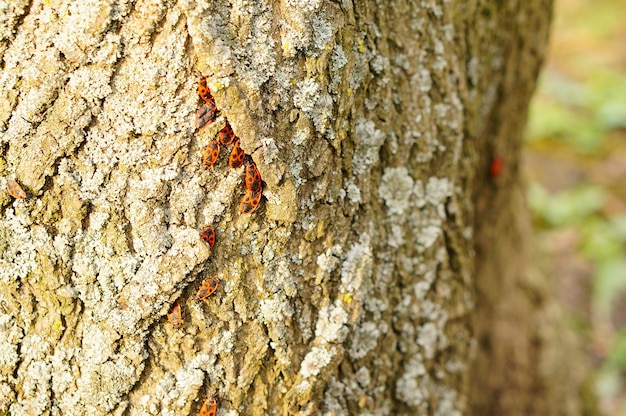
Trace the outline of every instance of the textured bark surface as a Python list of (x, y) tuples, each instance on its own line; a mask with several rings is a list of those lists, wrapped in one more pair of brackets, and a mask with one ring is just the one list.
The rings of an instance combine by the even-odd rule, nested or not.
[[(220, 414), (416, 414), (459, 415), (469, 410), (468, 383), (472, 346), (473, 287), (483, 279), (474, 273), (474, 231), (475, 189), (485, 184), (483, 159), (497, 149), (518, 157), (520, 132), (546, 39), (551, 2), (341, 1), (93, 1), (13, 1), (1, 10), (0, 49), (3, 64), (0, 76), (1, 180), (18, 179), (30, 196), (25, 202), (1, 193), (0, 244), (0, 411), (12, 414), (195, 414), (205, 397), (217, 397)], [(261, 209), (252, 215), (240, 215), (238, 206), (244, 191), (242, 170), (227, 168), (225, 147), (217, 164), (208, 172), (200, 166), (202, 151), (227, 118), (266, 182)], [(194, 114), (200, 104), (195, 88), (195, 71), (206, 74), (221, 114), (216, 123), (200, 131), (193, 127)], [(218, 277), (221, 286), (210, 299), (198, 304), (193, 298), (203, 278)], [(165, 316), (176, 299), (182, 304), (184, 324), (175, 330)], [(217, 243), (212, 252), (198, 233), (208, 223), (216, 229)], [(489, 311), (477, 316), (489, 323)]]

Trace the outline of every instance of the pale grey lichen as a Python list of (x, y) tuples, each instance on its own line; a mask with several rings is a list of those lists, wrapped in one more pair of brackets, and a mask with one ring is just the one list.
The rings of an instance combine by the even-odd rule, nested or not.
[(51, 370), (49, 365), (43, 362), (33, 361), (27, 366), (24, 379), (22, 383), (22, 391), (17, 401), (10, 406), (10, 411), (12, 415), (22, 415), (39, 414), (44, 413), (50, 399), (50, 388)]
[(413, 186), (411, 196), (414, 203), (421, 210), (416, 212), (410, 217), (410, 221), (418, 232), (416, 232), (419, 251), (432, 247), (442, 234), (441, 226), (446, 216), (445, 208), (445, 204), (452, 192), (452, 186), (450, 182), (447, 178), (442, 178), (430, 177), (425, 187), (421, 180), (417, 180)]
[(349, 201), (354, 204), (358, 204), (362, 202), (361, 192), (359, 188), (354, 182), (350, 182), (347, 187), (346, 190), (346, 195)]
[(437, 391), (439, 398), (437, 407), (434, 413), (435, 416), (460, 416), (464, 414), (461, 408), (459, 408), (459, 402), (458, 391), (448, 387), (444, 386), (438, 386)]
[(277, 159), (279, 152), (279, 150), (274, 139), (270, 137), (266, 137), (261, 140), (263, 151), (264, 164), (269, 165), (273, 163)]
[(276, 296), (272, 299), (268, 299), (260, 301), (260, 310), (262, 318), (266, 322), (275, 324), (284, 321), (284, 316), (291, 316), (293, 313), (293, 309), (289, 303), (279, 297)]
[(345, 66), (348, 62), (347, 58), (343, 49), (341, 45), (337, 44), (333, 49), (332, 58), (331, 56), (332, 67), (333, 71), (337, 71)]
[(288, 261), (284, 259), (280, 259), (279, 261), (274, 262), (268, 266), (264, 275), (266, 284), (270, 287), (272, 293), (276, 293), (280, 292), (285, 294), (287, 296), (292, 297), (297, 294), (297, 286), (294, 281), (293, 274)]
[(67, 85), (70, 91), (79, 96), (89, 101), (94, 102), (105, 97), (110, 94), (112, 90), (109, 84), (112, 70), (107, 68), (95, 68), (83, 67), (78, 69), (72, 74), (71, 74)]
[(423, 251), (424, 248), (428, 248), (432, 246), (442, 234), (441, 223), (435, 220), (429, 224), (425, 222), (420, 229), (420, 233), (417, 238), (417, 240), (420, 246), (420, 251)]
[(235, 334), (231, 331), (224, 331), (220, 335), (219, 341), (217, 345), (218, 350), (226, 354), (231, 353), (235, 345)]
[(380, 149), (385, 140), (385, 134), (377, 128), (374, 122), (362, 119), (357, 121), (355, 129), (355, 137), (357, 141), (357, 146), (353, 158), (353, 166), (354, 174), (358, 175), (363, 173), (370, 169), (370, 167), (378, 163)]
[(328, 346), (323, 347), (314, 347), (307, 353), (300, 366), (300, 374), (305, 378), (318, 375), (322, 369), (328, 365), (333, 357), (337, 352), (336, 347)]
[[(36, 260), (36, 248), (34, 237), (28, 227), (30, 221), (29, 214), (16, 206), (15, 208), (7, 208), (4, 214), (0, 220), (0, 234), (5, 240), (4, 246), (0, 258), (0, 282), (8, 284), (25, 278), (34, 270), (38, 268)], [(18, 205), (23, 202), (17, 200), (14, 204)]]
[[(206, 223), (212, 223), (221, 217), (227, 207), (225, 201), (228, 201), (233, 190), (239, 185), (240, 173), (235, 170), (232, 170), (219, 180), (218, 185), (213, 189), (212, 198), (208, 201), (206, 203), (200, 213)], [(278, 204), (280, 201), (271, 200), (267, 194), (268, 198), (268, 203)], [(181, 192), (184, 192), (184, 186), (181, 185)], [(206, 192), (206, 187), (203, 191)], [(266, 194), (264, 189), (264, 195)]]
[(333, 52), (331, 58), (331, 64), (332, 62), (331, 71), (332, 69), (331, 78), (331, 83), (329, 89), (329, 91), (333, 93), (333, 100), (336, 101), (338, 100), (342, 81), (342, 73), (340, 70), (345, 67), (348, 62), (348, 60), (342, 47), (340, 44), (334, 45)]
[(181, 368), (176, 373), (176, 382), (175, 389), (170, 397), (173, 397), (172, 404), (176, 410), (184, 408), (187, 403), (196, 397), (198, 391), (202, 385), (204, 380), (204, 374), (202, 370), (197, 367), (192, 366), (194, 363), (187, 368)]
[(468, 364), (460, 360), (456, 359), (453, 359), (445, 363), (445, 368), (448, 373), (458, 373), (460, 374), (466, 372), (468, 368)]
[(423, 299), (429, 290), (431, 286), (431, 282), (426, 279), (427, 280), (420, 281), (415, 283), (414, 288), (414, 293), (416, 298), (419, 299)]
[(451, 194), (452, 187), (448, 178), (442, 178), (430, 177), (426, 186), (425, 190), (426, 196), (426, 200), (431, 204), (437, 207), (440, 214), (442, 213), (439, 210), (443, 205), (445, 201)]
[(427, 375), (423, 359), (420, 354), (414, 354), (404, 363), (402, 375), (396, 380), (396, 398), (411, 406), (415, 407), (421, 404), (423, 405), (425, 401), (430, 395), (429, 391), (425, 388), (424, 381)]
[(317, 132), (325, 134), (330, 127), (333, 116), (333, 99), (328, 93), (321, 93), (315, 103), (315, 105), (310, 113), (310, 116)]
[(448, 119), (448, 115), (450, 108), (447, 104), (443, 103), (436, 103), (433, 108), (435, 112), (436, 117), (437, 117), (442, 120), (446, 120)]
[(365, 322), (358, 327), (352, 338), (352, 344), (348, 352), (353, 359), (357, 360), (363, 358), (377, 346), (380, 333), (375, 322)]
[[(17, 345), (9, 342), (5, 340), (0, 340), (0, 373), (7, 374), (13, 371), (17, 363), (19, 358), (17, 352)], [(3, 335), (6, 331), (2, 331)]]
[(415, 203), (417, 207), (421, 209), (422, 208), (426, 205), (426, 193), (424, 185), (424, 183), (419, 179), (415, 181), (415, 186), (413, 191), (415, 199)]
[(316, 337), (327, 343), (342, 342), (348, 334), (348, 329), (346, 325), (348, 318), (347, 312), (341, 306), (338, 301), (333, 305), (328, 305), (320, 309), (318, 319), (316, 323), (315, 334)]
[(56, 395), (60, 393), (62, 397), (66, 396), (63, 393), (71, 391), (75, 381), (75, 376), (72, 371), (72, 368), (69, 361), (74, 357), (76, 353), (75, 349), (57, 348), (54, 353), (51, 359), (51, 364), (53, 368), (54, 374), (52, 381), (52, 388)]
[(421, 313), (424, 319), (437, 323), (437, 327), (440, 329), (444, 327), (446, 322), (448, 318), (448, 313), (441, 306), (429, 299), (425, 299), (420, 305)]
[(370, 372), (367, 367), (361, 367), (356, 371), (355, 376), (357, 381), (363, 388), (367, 388), (370, 384), (372, 380), (371, 381), (371, 377)]
[(306, 183), (308, 181), (301, 176), (301, 172), (303, 167), (301, 164), (292, 164), (290, 167), (290, 172), (295, 179), (295, 185), (298, 187)]
[[(238, 81), (252, 90), (257, 90), (274, 75), (276, 68), (276, 60), (275, 39), (272, 35), (272, 18), (274, 10), (271, 4), (261, 1), (243, 1), (239, 0), (231, 2), (228, 12), (213, 10), (215, 4), (187, 0), (182, 3), (181, 7), (193, 21), (188, 27), (197, 49), (204, 55), (211, 55), (211, 62), (214, 72), (220, 71), (224, 74), (238, 73)], [(210, 42), (204, 40), (209, 38)]]
[(395, 168), (385, 168), (378, 191), (380, 198), (384, 200), (388, 213), (392, 215), (403, 215), (410, 207), (412, 200), (412, 194), (414, 183), (406, 167), (399, 167)]
[[(406, 239), (405, 238), (405, 232), (403, 227), (397, 224), (391, 224), (391, 232), (387, 238), (387, 242), (389, 246), (397, 249), (401, 247), (405, 244)], [(412, 260), (407, 259), (407, 266), (408, 264), (407, 270), (411, 269), (412, 264), (410, 264)]]
[(343, 250), (341, 245), (332, 245), (326, 252), (319, 255), (316, 260), (317, 264), (323, 272), (329, 273), (335, 270), (340, 263), (340, 257)]
[(383, 56), (379, 54), (374, 54), (370, 60), (370, 66), (374, 73), (381, 74), (389, 67), (389, 62), (388, 58)]
[(334, 28), (331, 23), (327, 20), (325, 15), (320, 13), (318, 14), (316, 13), (313, 17), (312, 23), (313, 35), (313, 42), (316, 48), (324, 50), (330, 43), (333, 37), (334, 33)]
[(332, 416), (344, 414), (347, 414), (346, 399), (345, 401), (346, 393), (346, 385), (335, 377), (332, 377), (327, 386), (324, 393), (323, 405), (324, 410), (327, 410), (321, 415), (326, 416)]
[(427, 322), (419, 327), (417, 338), (417, 342), (424, 350), (424, 357), (427, 359), (432, 359), (437, 349), (437, 342), (439, 335), (439, 330), (436, 325), (432, 322)]
[[(374, 261), (370, 238), (369, 234), (365, 234), (361, 236), (361, 241), (353, 245), (347, 253), (341, 269), (341, 288), (344, 293), (349, 293), (353, 296), (362, 295), (361, 290), (371, 288), (371, 282), (373, 262)], [(363, 288), (364, 284), (367, 287)]]
[(320, 96), (319, 94), (320, 86), (313, 78), (308, 78), (297, 83), (297, 88), (293, 100), (295, 107), (299, 108), (306, 113), (311, 113), (313, 110)]
[(299, 146), (303, 144), (309, 136), (310, 134), (310, 129), (307, 127), (295, 131), (292, 141), (296, 146)]
[(288, 58), (293, 58), (298, 51), (309, 51), (308, 47), (312, 42), (314, 32), (323, 38), (317, 41), (322, 43), (324, 38), (329, 38), (330, 34), (326, 32), (332, 32), (332, 28), (319, 29), (315, 31), (311, 23), (315, 18), (322, 19), (320, 10), (321, 4), (320, 0), (309, 1), (293, 0), (284, 0), (281, 5), (285, 12), (282, 15), (284, 20), (281, 23), (281, 27), (282, 51), (284, 56)]

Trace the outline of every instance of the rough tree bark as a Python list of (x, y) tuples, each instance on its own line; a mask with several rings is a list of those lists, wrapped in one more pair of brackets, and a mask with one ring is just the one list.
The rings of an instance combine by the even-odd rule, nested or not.
[[(501, 334), (492, 328), (493, 307), (513, 294), (483, 297), (477, 310), (473, 287), (493, 281), (494, 272), (483, 278), (486, 257), (474, 260), (474, 249), (488, 245), (483, 206), (486, 197), (475, 190), (493, 185), (484, 173), (488, 158), (500, 151), (512, 160), (506, 183), (516, 183), (516, 163), (526, 107), (545, 48), (551, 0), (517, 1), (274, 1), (11, 1), (2, 8), (0, 39), (2, 70), (0, 77), (1, 180), (16, 179), (30, 195), (25, 202), (0, 193), (0, 329), (0, 411), (16, 415), (195, 414), (205, 397), (217, 397), (220, 414), (418, 414), (457, 415), (488, 406), (480, 401), (500, 388), (496, 383), (506, 377), (506, 363), (495, 360), (496, 382), (482, 378), (489, 367), (489, 349), (473, 338), (472, 317), (478, 317), (477, 332), (497, 343)], [(203, 149), (225, 122), (226, 116), (265, 180), (263, 206), (252, 215), (239, 214), (243, 171), (226, 167), (227, 149), (210, 171), (199, 166)], [(210, 127), (196, 131), (192, 120), (199, 105), (194, 72), (207, 75), (221, 115)], [(202, 279), (216, 276), (221, 284), (216, 294), (200, 304), (193, 299)], [(183, 310), (183, 327), (174, 329), (165, 314), (178, 298)], [(211, 252), (198, 233), (208, 223), (216, 229), (217, 244)], [(476, 344), (480, 365), (472, 374), (472, 397), (467, 383)], [(522, 370), (533, 388), (532, 364)], [(525, 409), (530, 396), (510, 408)], [(497, 265), (513, 253), (497, 253)], [(529, 305), (520, 304), (515, 314), (527, 313)]]

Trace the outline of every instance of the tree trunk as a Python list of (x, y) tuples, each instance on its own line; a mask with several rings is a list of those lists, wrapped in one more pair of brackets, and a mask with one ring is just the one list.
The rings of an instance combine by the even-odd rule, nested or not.
[[(0, 194), (0, 294), (0, 411), (16, 415), (197, 414), (205, 397), (216, 397), (220, 414), (419, 414), (456, 415), (488, 408), (522, 413), (537, 394), (533, 346), (528, 331), (520, 332), (518, 376), (524, 383), (497, 384), (509, 376), (503, 356), (515, 346), (497, 326), (494, 315), (514, 295), (512, 266), (522, 271), (525, 257), (517, 254), (526, 236), (506, 233), (494, 253), (483, 252), (492, 242), (488, 223), (516, 227), (524, 201), (505, 202), (502, 196), (515, 195), (521, 131), (546, 42), (551, 0), (448, 2), (443, 1), (335, 2), (316, 0), (225, 2), (192, 1), (76, 2), (53, 0), (42, 2), (14, 1), (3, 10), (0, 50), (4, 61), (1, 75), (2, 181), (15, 178), (29, 194), (25, 201)], [(262, 206), (252, 214), (239, 213), (245, 189), (243, 170), (227, 167), (229, 147), (223, 145), (216, 165), (207, 170), (200, 163), (204, 149), (228, 120), (264, 180)], [(214, 123), (198, 131), (192, 119), (200, 105), (194, 72), (206, 74), (220, 114)], [(200, 303), (194, 299), (201, 282), (209, 276), (220, 280), (217, 292)], [(498, 153), (507, 159), (502, 179), (486, 176), (487, 160)], [(496, 390), (523, 388), (519, 401), (487, 401)], [(506, 306), (525, 326), (532, 303), (516, 302)], [(177, 299), (182, 309), (182, 328), (173, 328), (165, 315)], [(199, 236), (205, 225), (213, 225), (217, 241), (213, 251)], [(478, 359), (470, 373), (475, 345)]]

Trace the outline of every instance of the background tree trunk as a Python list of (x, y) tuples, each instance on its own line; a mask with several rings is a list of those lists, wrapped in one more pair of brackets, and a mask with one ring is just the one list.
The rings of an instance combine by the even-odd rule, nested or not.
[[(536, 264), (537, 260), (531, 247), (531, 229), (520, 172), (523, 129), (526, 122), (527, 106), (535, 87), (540, 64), (544, 56), (553, 1), (537, 0), (530, 2), (511, 1), (485, 6), (475, 27), (490, 29), (473, 33), (480, 41), (470, 44), (478, 50), (470, 54), (492, 64), (490, 74), (481, 80), (477, 89), (484, 91), (477, 106), (469, 107), (476, 135), (477, 148), (481, 157), (474, 189), (475, 200), (476, 304), (474, 319), (474, 333), (478, 348), (470, 373), (470, 407), (474, 415), (571, 415), (596, 414), (590, 386), (587, 379), (588, 365), (579, 339), (567, 326), (567, 320), (551, 295), (552, 285)], [(479, 178), (490, 172), (490, 163), (497, 159), (503, 162), (502, 174), (485, 182)]]
[[(13, 1), (3, 11), (0, 50), (3, 60), (1, 77), (2, 181), (16, 178), (30, 195), (26, 202), (1, 194), (0, 258), (0, 411), (12, 414), (196, 414), (205, 397), (217, 397), (220, 414), (421, 414), (454, 415), (491, 408), (524, 415), (537, 391), (536, 354), (527, 317), (533, 302), (508, 302), (520, 291), (512, 286), (524, 264), (524, 233), (503, 231), (519, 229), (517, 212), (525, 213), (516, 185), (521, 131), (546, 42), (551, 5), (549, 0), (495, 2), (395, 1), (329, 2), (304, 0), (212, 2), (196, 1), (76, 2), (54, 1)], [(227, 118), (266, 181), (261, 209), (251, 215), (241, 215), (238, 206), (244, 191), (242, 170), (228, 168), (226, 147), (211, 171), (200, 167), (202, 151)], [(198, 105), (194, 71), (207, 75), (221, 115), (213, 125), (199, 131), (192, 124)], [(218, 292), (200, 304), (193, 297), (205, 277), (219, 278)], [(499, 153), (507, 160), (502, 178), (491, 180), (486, 174), (488, 160)], [(175, 330), (164, 316), (177, 298), (182, 306), (184, 325)], [(210, 224), (216, 229), (217, 244), (211, 252), (198, 233)], [(524, 324), (509, 338), (511, 320), (496, 320), (504, 307)], [(496, 224), (498, 251), (486, 252), (494, 241), (488, 224)], [(507, 358), (512, 357), (519, 382), (511, 381)], [(508, 400), (511, 388), (521, 389), (520, 400)], [(475, 371), (469, 372), (477, 345)]]

